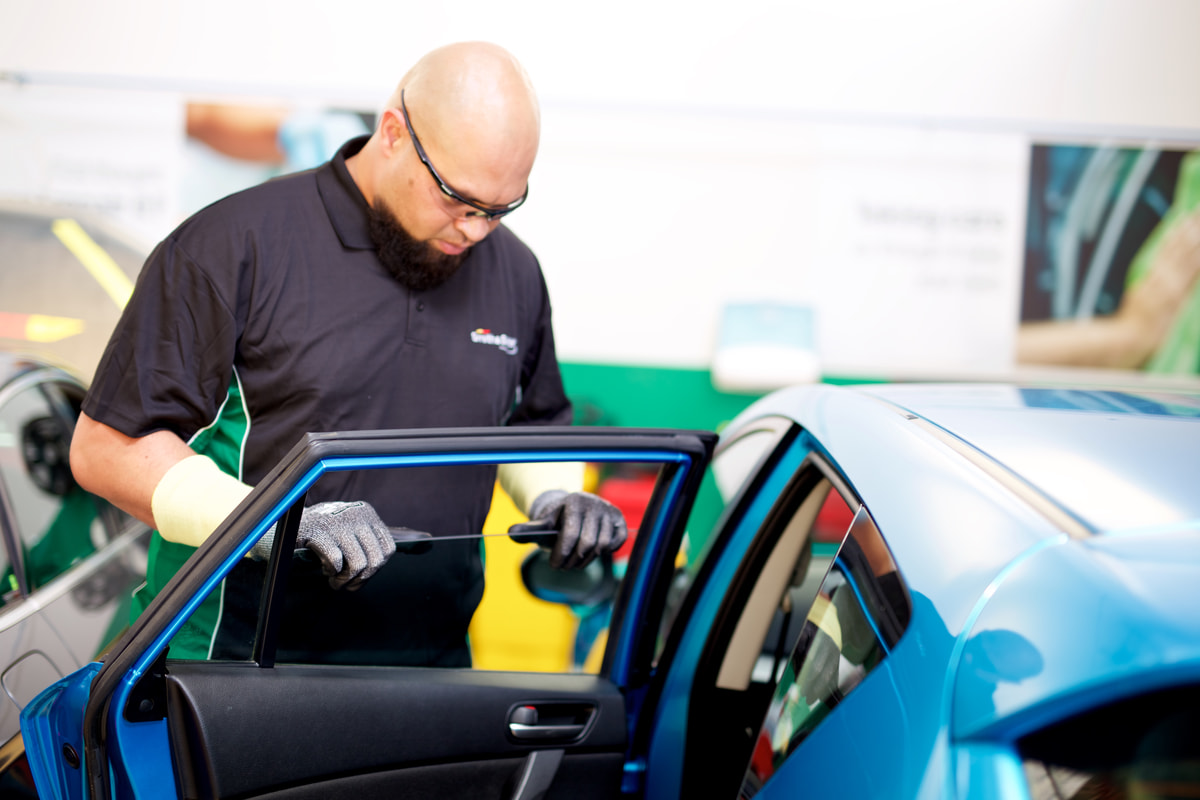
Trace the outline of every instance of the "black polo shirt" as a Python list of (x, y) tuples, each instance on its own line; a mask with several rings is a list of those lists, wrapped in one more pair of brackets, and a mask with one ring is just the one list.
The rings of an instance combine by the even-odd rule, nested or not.
[[(313, 170), (285, 176), (220, 200), (188, 219), (153, 251), (105, 353), (83, 407), (89, 416), (135, 438), (159, 430), (170, 430), (248, 484), (257, 483), (306, 432), (319, 431), (569, 423), (571, 414), (555, 358), (548, 293), (535, 255), (503, 224), (472, 249), (458, 272), (437, 289), (414, 293), (398, 283), (378, 260), (368, 232), (367, 204), (344, 163), (367, 139), (350, 140), (333, 161)], [(308, 502), (332, 498), (369, 500), (386, 522), (451, 536), (478, 532), (489, 507), (494, 468), (464, 468), (425, 474), (346, 473), (321, 479)], [(148, 579), (146, 602), (191, 552), (160, 540), (151, 555), (161, 556), (161, 568)], [(481, 575), (477, 548), (468, 548), (447, 589), (477, 597)], [(460, 594), (456, 619), (464, 630), (475, 603)], [(366, 598), (387, 585), (383, 571), (354, 595)], [(396, 556), (395, 562), (426, 557)]]

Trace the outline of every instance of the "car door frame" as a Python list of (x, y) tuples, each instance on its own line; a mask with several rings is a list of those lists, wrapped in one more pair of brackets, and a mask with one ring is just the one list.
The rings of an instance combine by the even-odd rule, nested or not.
[[(108, 654), (102, 666), (93, 665), (60, 691), (87, 691), (81, 720), (69, 713), (69, 706), (55, 710), (49, 693), (43, 695), (30, 726), (40, 726), (39, 740), (75, 749), (75, 762), (84, 768), (87, 797), (112, 797), (112, 780), (129, 787), (132, 778), (159, 791), (175, 792), (170, 768), (140, 775), (124, 749), (138, 749), (143, 762), (147, 751), (170, 762), (162, 727), (130, 722), (129, 715), (166, 706), (161, 678), (166, 646), (181, 624), (278, 518), (283, 523), (270, 564), (274, 582), (269, 584), (252, 659), (261, 667), (274, 664), (273, 630), (290, 560), (278, 557), (293, 548), (306, 491), (325, 471), (451, 463), (499, 463), (531, 460), (564, 461), (647, 461), (665, 465), (645, 517), (655, 522), (638, 533), (622, 588), (614, 604), (611, 634), (600, 674), (623, 690), (648, 681), (656, 633), (654, 626), (622, 623), (650, 618), (665, 600), (671, 560), (717, 439), (711, 432), (567, 427), (492, 428), (309, 434), (285, 457), (182, 568)], [(49, 769), (58, 764), (59, 752), (41, 752), (37, 768)]]
[(855, 508), (863, 501), (813, 434), (793, 418), (772, 413), (748, 421), (724, 435), (714, 459), (738, 437), (756, 430), (776, 430), (778, 436), (771, 449), (763, 454), (750, 477), (731, 500), (715, 534), (713, 549), (697, 576), (696, 581), (679, 614), (681, 623), (672, 631), (661, 658), (659, 679), (652, 685), (653, 714), (642, 717), (634, 734), (634, 747), (644, 759), (649, 795), (689, 797), (713, 786), (691, 773), (699, 755), (711, 762), (716, 755), (703, 749), (705, 707), (711, 704), (717, 669), (729, 644), (731, 634), (749, 590), (757, 580), (758, 571), (802, 498), (823, 479)]

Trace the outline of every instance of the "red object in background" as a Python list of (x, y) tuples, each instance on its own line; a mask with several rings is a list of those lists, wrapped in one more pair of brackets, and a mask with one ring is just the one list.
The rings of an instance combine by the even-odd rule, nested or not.
[(830, 490), (816, 518), (813, 528), (812, 539), (816, 542), (832, 543), (839, 544), (854, 518), (854, 513), (836, 490)]
[[(619, 560), (627, 559), (642, 521), (657, 479), (656, 472), (642, 475), (616, 475), (603, 479), (598, 486), (596, 494), (617, 506), (623, 512), (629, 532), (628, 540), (613, 555)], [(836, 544), (841, 542), (853, 519), (855, 511), (848, 506), (837, 491), (830, 491), (817, 515), (813, 529), (813, 541)]]
[(766, 782), (774, 773), (774, 751), (766, 730), (760, 730), (756, 739), (751, 761), (750, 770), (756, 777), (760, 786)]
[(27, 332), (30, 315), (4, 312), (0, 312), (0, 338), (4, 338), (20, 340), (24, 340), (28, 339)]
[(624, 544), (614, 554), (615, 560), (627, 560), (643, 518), (657, 479), (656, 472), (645, 475), (629, 476), (614, 476), (604, 479), (597, 488), (597, 495), (618, 507), (622, 512), (625, 518), (629, 535)]

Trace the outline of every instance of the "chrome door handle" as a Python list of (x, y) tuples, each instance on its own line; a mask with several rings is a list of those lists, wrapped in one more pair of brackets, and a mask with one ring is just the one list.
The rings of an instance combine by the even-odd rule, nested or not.
[(515, 722), (510, 722), (508, 727), (512, 736), (519, 739), (532, 740), (559, 739), (571, 739), (577, 737), (583, 732), (585, 724), (551, 725), (525, 724)]
[(514, 739), (533, 742), (566, 742), (578, 739), (584, 735), (596, 712), (594, 703), (550, 701), (530, 703), (518, 706), (510, 711), (507, 721), (509, 735)]

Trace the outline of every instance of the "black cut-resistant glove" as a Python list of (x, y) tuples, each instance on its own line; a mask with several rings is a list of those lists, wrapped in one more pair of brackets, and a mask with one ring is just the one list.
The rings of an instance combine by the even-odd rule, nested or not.
[[(368, 503), (361, 501), (348, 502), (332, 501), (319, 503), (304, 509), (297, 534), (296, 549), (306, 548), (317, 556), (332, 588), (354, 591), (379, 570), (394, 553), (397, 548), (392, 532)], [(269, 557), (274, 538), (274, 527), (255, 544), (250, 553), (252, 558), (263, 560)]]
[(627, 528), (622, 512), (615, 506), (602, 498), (586, 492), (569, 493), (562, 490), (550, 490), (540, 494), (530, 506), (530, 520), (553, 521), (558, 534), (551, 548), (550, 564), (557, 568), (582, 568), (600, 553), (612, 553), (623, 544), (627, 536)]

